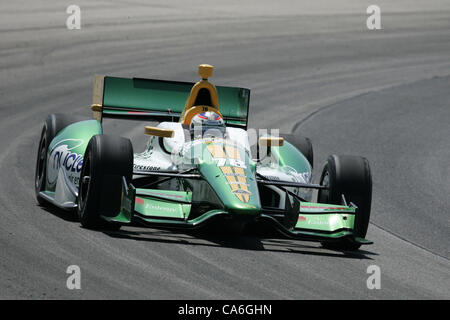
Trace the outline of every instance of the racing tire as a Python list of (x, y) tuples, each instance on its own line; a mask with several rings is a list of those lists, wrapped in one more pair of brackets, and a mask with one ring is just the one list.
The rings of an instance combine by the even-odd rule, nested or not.
[(313, 151), (313, 147), (310, 139), (306, 137), (301, 136), (292, 134), (281, 134), (281, 136), (285, 138), (288, 142), (298, 149), (306, 158), (310, 164), (312, 169), (313, 167), (313, 162), (314, 158)]
[(119, 230), (120, 224), (108, 222), (100, 217), (114, 217), (120, 212), (123, 177), (125, 177), (127, 182), (131, 180), (133, 171), (133, 148), (130, 140), (122, 137), (106, 135), (94, 135), (89, 142), (84, 157), (80, 177), (79, 192), (77, 200), (77, 211), (80, 222), (83, 227), (91, 229)]
[[(354, 226), (354, 233), (355, 237), (365, 238), (370, 218), (372, 194), (372, 182), (370, 166), (367, 159), (363, 157), (343, 155), (345, 156), (330, 155), (324, 165), (320, 179), (320, 184), (328, 186), (328, 190), (319, 190), (317, 202), (321, 203), (338, 204), (343, 204), (342, 195), (344, 195), (347, 204), (354, 203), (357, 207)], [(326, 248), (337, 250), (357, 250), (361, 245), (347, 238), (334, 242), (323, 242), (322, 246)]]
[(60, 131), (69, 125), (80, 121), (87, 120), (85, 117), (73, 115), (59, 114), (52, 114), (47, 117), (41, 132), (37, 156), (35, 174), (35, 194), (39, 205), (44, 206), (48, 205), (48, 203), (39, 193), (45, 190), (46, 169), (48, 148), (51, 142)]

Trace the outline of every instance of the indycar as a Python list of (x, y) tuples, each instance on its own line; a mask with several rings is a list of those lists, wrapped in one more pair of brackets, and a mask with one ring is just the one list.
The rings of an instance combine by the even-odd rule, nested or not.
[[(317, 183), (312, 183), (313, 151), (310, 139), (299, 135), (262, 134), (253, 139), (249, 137), (248, 123), (250, 90), (245, 88), (214, 86), (209, 80), (213, 72), (212, 65), (199, 65), (198, 73), (201, 79), (195, 83), (149, 79), (95, 76), (92, 110), (93, 118), (87, 119), (65, 114), (50, 114), (43, 125), (37, 156), (35, 179), (35, 190), (38, 203), (43, 206), (51, 204), (63, 209), (76, 211), (82, 226), (87, 228), (116, 230), (125, 225), (139, 225), (156, 228), (193, 228), (206, 227), (213, 221), (220, 224), (232, 223), (240, 226), (270, 224), (284, 236), (305, 241), (316, 241), (329, 248), (343, 250), (356, 250), (362, 245), (373, 243), (365, 238), (369, 223), (372, 193), (372, 183), (369, 163), (365, 157), (330, 155), (326, 161)], [(157, 126), (143, 126), (143, 131), (149, 138), (144, 152), (134, 153), (131, 141), (127, 138), (103, 133), (103, 118), (110, 118), (156, 122)], [(194, 119), (199, 119), (202, 123), (193, 130)], [(252, 144), (256, 144), (256, 156), (252, 155)]]

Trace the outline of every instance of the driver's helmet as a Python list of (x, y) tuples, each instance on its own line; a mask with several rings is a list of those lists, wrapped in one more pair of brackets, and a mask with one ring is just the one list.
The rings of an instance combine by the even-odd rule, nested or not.
[(190, 124), (190, 132), (192, 138), (202, 138), (207, 137), (224, 138), (225, 136), (226, 128), (223, 120), (221, 116), (216, 113), (211, 111), (207, 111), (198, 114), (193, 117)]

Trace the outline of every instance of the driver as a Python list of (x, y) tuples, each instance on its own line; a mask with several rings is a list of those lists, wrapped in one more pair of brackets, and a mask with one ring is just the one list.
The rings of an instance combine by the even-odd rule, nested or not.
[(224, 138), (226, 130), (225, 124), (221, 116), (214, 112), (210, 111), (206, 111), (198, 114), (193, 117), (190, 124), (190, 128), (191, 138), (194, 139), (209, 137), (216, 138)]

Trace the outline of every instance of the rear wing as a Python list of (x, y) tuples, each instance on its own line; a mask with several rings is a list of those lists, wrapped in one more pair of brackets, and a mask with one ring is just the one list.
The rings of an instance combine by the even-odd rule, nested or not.
[[(123, 78), (97, 75), (94, 79), (94, 86), (92, 111), (94, 111), (94, 117), (101, 122), (103, 117), (112, 118), (122, 118), (155, 121), (176, 121), (180, 118), (194, 83), (150, 79), (134, 78)], [(216, 86), (219, 100), (220, 111), (227, 126), (234, 126), (246, 129), (248, 121), (248, 115), (250, 95), (250, 90), (245, 88)]]

